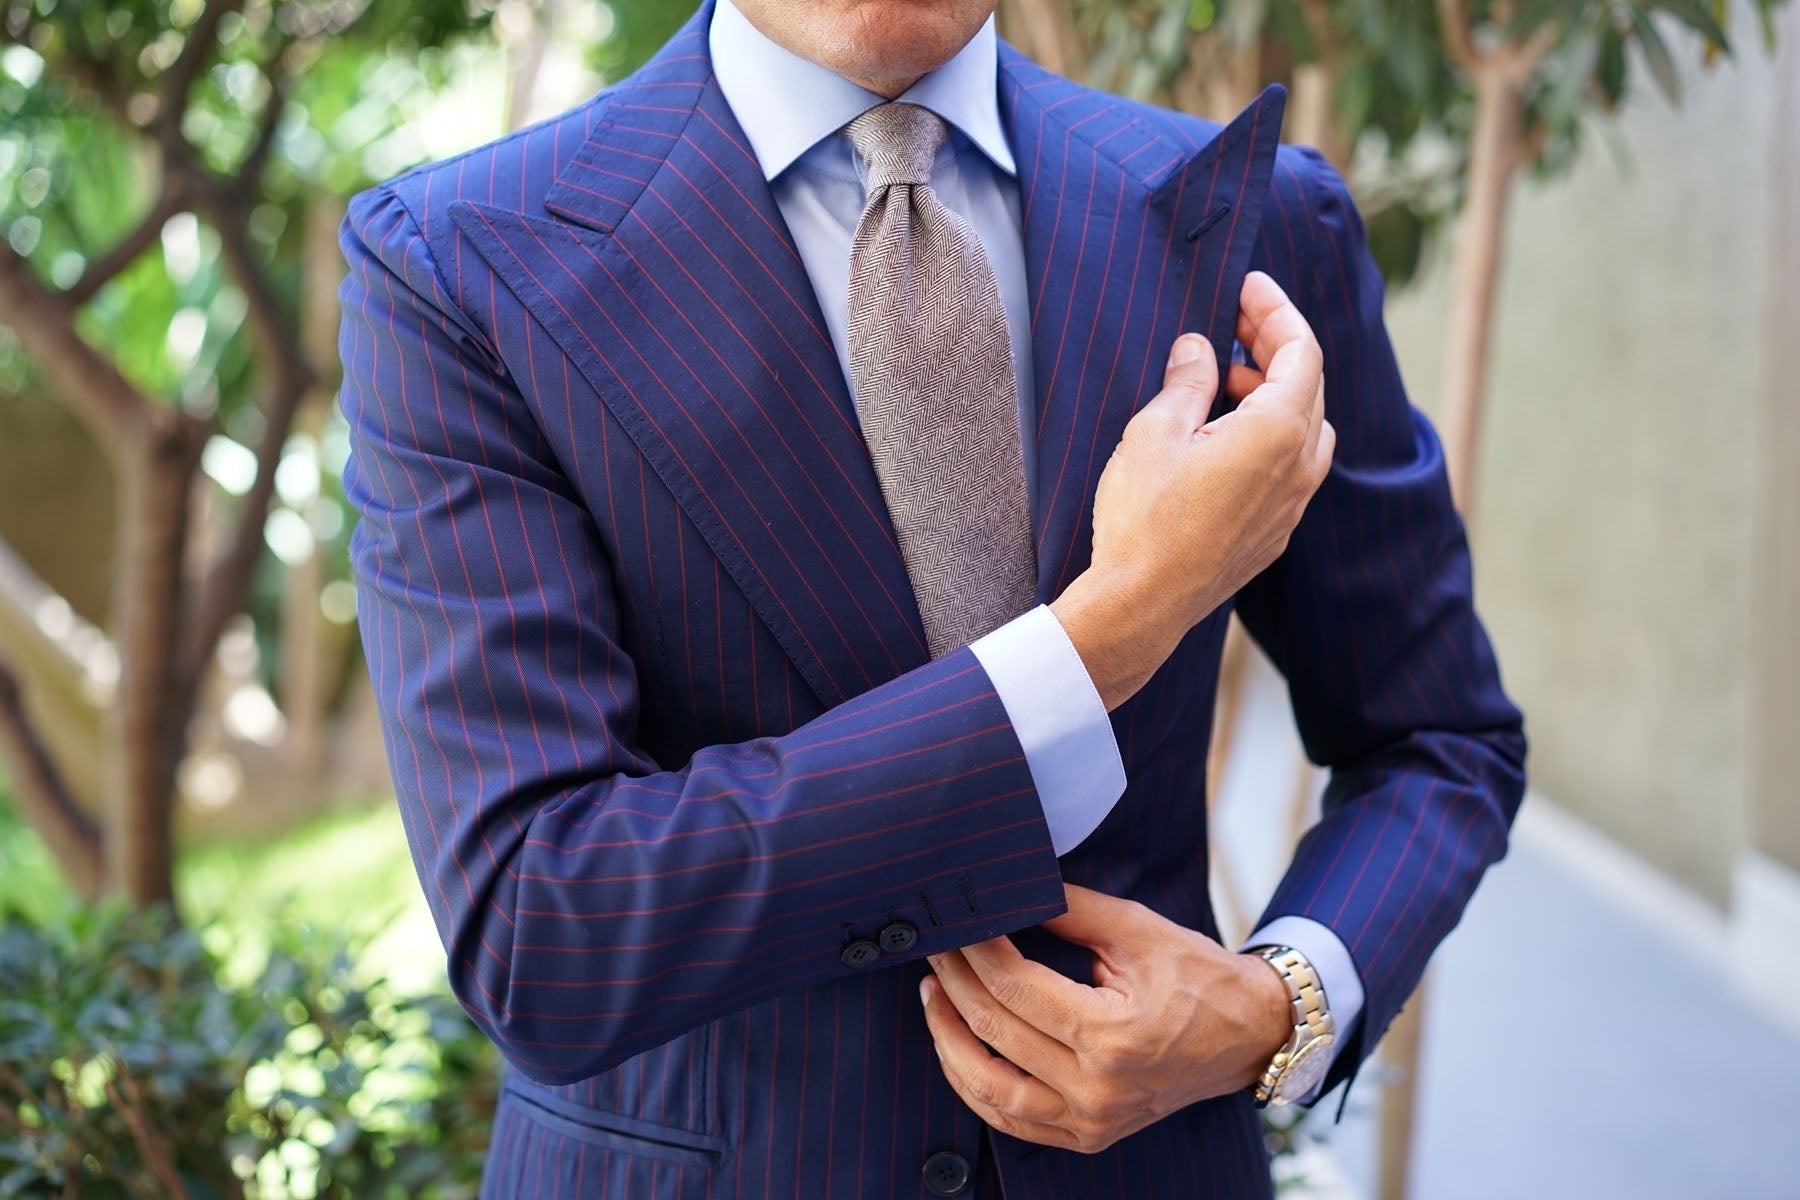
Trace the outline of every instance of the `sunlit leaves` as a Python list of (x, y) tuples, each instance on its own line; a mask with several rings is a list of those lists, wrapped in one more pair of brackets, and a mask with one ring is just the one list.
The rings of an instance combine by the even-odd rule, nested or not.
[[(149, 401), (215, 420), (216, 446), (259, 446), (271, 411), (287, 420), (287, 401), (305, 385), (301, 331), (335, 324), (327, 271), (315, 295), (301, 296), (302, 262), (337, 257), (328, 222), (310, 219), (319, 205), (334, 211), (338, 197), (496, 132), (499, 124), (466, 121), (435, 141), (425, 115), (451, 82), (482, 62), (499, 82), (500, 55), (478, 35), (490, 19), (484, 0), (117, 0), (0, 0), (0, 240), (54, 289), (74, 289), (75, 331)], [(282, 504), (273, 515), (289, 549), (316, 536), (327, 582), (345, 577), (343, 508), (335, 479), (304, 505)], [(0, 328), (0, 395), (42, 392), (45, 378), (31, 354), (81, 357), (62, 345), (32, 346)], [(218, 527), (195, 542), (219, 543), (237, 507), (229, 491), (216, 491), (200, 512)], [(259, 631), (274, 626), (267, 570), (253, 584)]]
[[(693, 0), (598, 0), (592, 5), (598, 19), (588, 38), (595, 65), (607, 79), (616, 79), (633, 70), (673, 34), (694, 10)], [(582, 8), (579, 4), (568, 7)]]
[[(242, 1194), (260, 1200), (326, 1195), (447, 1199), (473, 1196), (493, 1098), (493, 1050), (444, 994), (409, 995), (367, 964), (366, 939), (342, 940), (289, 913), (258, 937), (218, 923), (198, 931), (175, 929), (161, 913), (104, 906), (49, 918), (4, 914), (0, 938), (0, 1103), (27, 1122), (28, 1136), (0, 1139), (0, 1195), (138, 1196), (153, 1170), (146, 1151), (161, 1145), (192, 1197)], [(134, 1128), (158, 1131), (155, 1143), (134, 1135)]]

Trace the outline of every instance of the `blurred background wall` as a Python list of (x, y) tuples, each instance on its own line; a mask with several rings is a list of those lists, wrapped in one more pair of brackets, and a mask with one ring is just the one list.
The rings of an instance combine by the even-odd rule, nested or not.
[[(1534, 786), (1718, 906), (1760, 922), (1782, 875), (1800, 869), (1800, 584), (1800, 78), (1800, 24), (1791, 10), (1775, 57), (1745, 56), (1733, 71), (1701, 70), (1694, 49), (1683, 50), (1686, 91), (1679, 107), (1643, 88), (1605, 135), (1589, 142), (1568, 177), (1519, 193), (1499, 306), (1494, 385), (1477, 500), (1477, 585), (1509, 685), (1528, 714)], [(1446, 284), (1441, 255), (1414, 285), (1390, 298), (1389, 322), (1414, 398), (1429, 410), (1439, 394)]]

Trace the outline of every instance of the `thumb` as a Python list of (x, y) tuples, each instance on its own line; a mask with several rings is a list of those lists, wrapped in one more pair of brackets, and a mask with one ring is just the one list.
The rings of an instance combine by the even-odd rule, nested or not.
[(1218, 390), (1218, 373), (1216, 359), (1211, 343), (1201, 334), (1187, 333), (1177, 338), (1173, 344), (1165, 371), (1163, 390), (1146, 405), (1146, 409), (1162, 408), (1179, 417), (1184, 426), (1197, 430), (1206, 422)]

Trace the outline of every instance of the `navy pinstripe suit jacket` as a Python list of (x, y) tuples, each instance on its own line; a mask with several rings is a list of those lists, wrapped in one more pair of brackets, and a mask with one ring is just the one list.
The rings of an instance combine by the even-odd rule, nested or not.
[[(925, 954), (1010, 932), (1032, 953), (1086, 979), (1083, 957), (1031, 927), (1061, 910), (1063, 879), (1134, 898), (1188, 926), (1217, 934), (1208, 899), (1204, 769), (1225, 612), (1197, 626), (1151, 683), (1112, 715), (1130, 784), (1101, 828), (1059, 863), (1017, 739), (984, 672), (966, 648), (930, 662), (899, 551), (816, 299), (752, 154), (710, 74), (706, 7), (646, 68), (572, 113), (357, 197), (345, 227), (344, 408), (354, 439), (346, 486), (362, 516), (353, 541), (362, 626), (407, 833), (459, 997), (511, 1062), (485, 1188), (495, 1197), (915, 1197), (934, 1151), (976, 1159), (983, 1130), (940, 1075), (916, 997)], [(1037, 392), (1039, 599), (1052, 598), (1087, 562), (1095, 481), (1130, 413), (1157, 391), (1167, 345), (1194, 327), (1228, 347), (1241, 275), (1260, 265), (1298, 300), (1324, 345), (1337, 462), (1281, 559), (1236, 598), (1237, 611), (1288, 677), (1308, 753), (1333, 771), (1324, 820), (1308, 834), (1264, 916), (1298, 913), (1328, 924), (1350, 949), (1368, 993), (1359, 1029), (1333, 1070), (1349, 1075), (1386, 1028), (1504, 840), (1522, 790), (1523, 738), (1472, 604), (1468, 556), (1434, 433), (1408, 405), (1382, 325), (1382, 291), (1344, 185), (1315, 154), (1275, 146), (1281, 95), (1273, 91), (1226, 129), (1073, 86), (1002, 47), (999, 100), (1020, 171)], [(992, 1136), (992, 1162), (1010, 1197), (1268, 1196), (1267, 1160), (1248, 1098), (1201, 1102), (1091, 1158)], [(844, 944), (904, 927), (873, 966), (846, 965)]]

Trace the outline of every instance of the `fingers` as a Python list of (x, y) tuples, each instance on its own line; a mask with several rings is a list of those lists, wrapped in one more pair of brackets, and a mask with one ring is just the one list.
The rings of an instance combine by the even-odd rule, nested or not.
[[(1307, 421), (1307, 452), (1311, 452), (1322, 412), (1317, 384), (1322, 377), (1322, 353), (1306, 319), (1274, 280), (1263, 272), (1249, 272), (1242, 287), (1236, 333), (1254, 365), (1232, 364), (1225, 384), (1228, 395), (1240, 403), (1269, 387), (1258, 399), (1262, 405), (1283, 405)], [(1188, 333), (1175, 340), (1165, 372), (1164, 390), (1144, 408), (1176, 412), (1190, 429), (1203, 427), (1219, 389), (1216, 361), (1209, 341), (1199, 334)]]
[(1310, 465), (1316, 454), (1318, 441), (1324, 422), (1324, 383), (1322, 376), (1318, 381), (1311, 405), (1306, 413), (1305, 435), (1302, 445), (1302, 460)]
[(1229, 397), (1235, 401), (1240, 401), (1265, 382), (1265, 378), (1259, 370), (1243, 364), (1232, 364), (1227, 379), (1226, 390)]
[(1296, 415), (1305, 417), (1310, 423), (1320, 402), (1323, 358), (1309, 328), (1302, 323), (1293, 340), (1284, 342), (1276, 348), (1271, 358), (1260, 360), (1266, 363), (1263, 382), (1245, 397), (1238, 407), (1246, 408), (1261, 404), (1288, 408)]
[[(1236, 411), (1267, 415), (1283, 423), (1295, 422), (1300, 461), (1310, 468), (1314, 465), (1324, 418), (1323, 355), (1308, 323), (1273, 280), (1257, 271), (1248, 275), (1241, 295), (1237, 334), (1254, 361), (1264, 366), (1260, 382), (1250, 373), (1232, 375), (1232, 393), (1238, 402)], [(1235, 389), (1250, 384), (1248, 391), (1240, 393)]]
[(1242, 320), (1249, 322), (1253, 329), (1266, 321), (1283, 307), (1292, 304), (1284, 290), (1265, 271), (1253, 270), (1246, 273), (1240, 293), (1240, 315)]
[[(1059, 1049), (1078, 1048), (1081, 1031), (1108, 1001), (1107, 995), (1067, 977), (1045, 965), (1026, 958), (1008, 938), (999, 938), (965, 947), (958, 954), (944, 957), (960, 960), (951, 964), (958, 978), (964, 970), (973, 976), (972, 984), (981, 990), (980, 1002), (993, 1003)], [(938, 973), (966, 1018), (972, 1016), (971, 1007), (953, 985), (953, 976), (940, 969)], [(1043, 1072), (996, 1044), (996, 1048), (1021, 1066), (1042, 1077)], [(1050, 1056), (1046, 1066), (1061, 1066), (1073, 1060), (1061, 1056)]]
[[(1053, 1081), (1078, 1072), (1074, 1052), (1063, 1042), (995, 997), (963, 952), (953, 951), (930, 958), (941, 988), (976, 1037), (1032, 1076)], [(1013, 976), (1001, 976), (1012, 981), (1004, 989), (1013, 1003), (1018, 1003), (1021, 994), (1030, 990)]]
[(1323, 355), (1307, 321), (1272, 279), (1260, 272), (1251, 272), (1246, 278), (1240, 301), (1238, 335), (1253, 361), (1263, 366), (1263, 383), (1243, 398), (1245, 403), (1283, 404), (1312, 423), (1323, 367)]
[(1060, 938), (1100, 952), (1111, 952), (1117, 949), (1127, 934), (1141, 919), (1142, 907), (1132, 902), (1077, 885), (1065, 883), (1067, 912), (1045, 922), (1043, 927)]
[(1237, 335), (1252, 360), (1261, 365), (1272, 377), (1274, 362), (1283, 349), (1296, 344), (1309, 345), (1316, 354), (1317, 344), (1303, 315), (1274, 280), (1263, 272), (1254, 271), (1247, 274), (1241, 291)]
[(1205, 423), (1218, 389), (1218, 372), (1215, 354), (1209, 341), (1200, 334), (1188, 333), (1177, 338), (1173, 344), (1165, 371), (1163, 390), (1145, 406), (1144, 411), (1159, 411), (1176, 418), (1189, 429), (1198, 429)]
[(1044, 1123), (1053, 1122), (1063, 1114), (1067, 1105), (1053, 1089), (1003, 1058), (995, 1057), (972, 1031), (938, 980), (928, 976), (920, 983), (926, 1021), (946, 1076), (961, 1097), (992, 1125), (996, 1116), (1005, 1120)]

